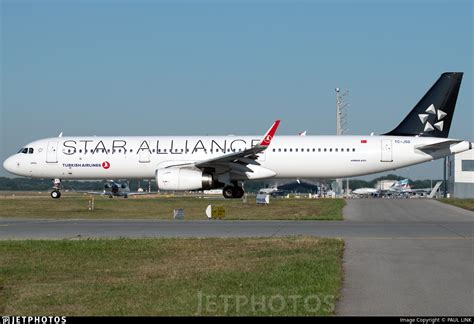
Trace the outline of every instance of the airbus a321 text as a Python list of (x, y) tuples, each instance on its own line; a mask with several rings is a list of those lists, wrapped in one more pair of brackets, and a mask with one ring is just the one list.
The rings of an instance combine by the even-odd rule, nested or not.
[(240, 198), (245, 194), (241, 184), (246, 180), (261, 179), (339, 178), (357, 176), (395, 169), (433, 160), (471, 149), (473, 144), (468, 140), (447, 139), (463, 74), (459, 72), (449, 72), (442, 75), (396, 128), (385, 134), (377, 136), (274, 136), (281, 121), (276, 121), (263, 136), (147, 136), (125, 137), (121, 136), (99, 137), (61, 137), (41, 139), (28, 144), (4, 161), (3, 167), (12, 174), (29, 177), (56, 179), (51, 195), (54, 199), (60, 197), (59, 179), (156, 179), (159, 190), (201, 190), (221, 188), (225, 198)]

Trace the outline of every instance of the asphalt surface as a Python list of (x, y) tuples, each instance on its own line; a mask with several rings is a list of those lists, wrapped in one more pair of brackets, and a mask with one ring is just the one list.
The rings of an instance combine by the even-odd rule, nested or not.
[[(407, 225), (412, 229), (399, 236), (395, 235), (391, 238), (385, 237), (347, 237), (344, 259), (345, 277), (341, 298), (336, 309), (338, 315), (423, 315), (427, 316), (438, 315), (472, 315), (474, 311), (474, 213), (432, 200), (418, 199), (409, 200), (363, 199), (349, 201), (344, 210), (345, 219), (352, 224), (379, 224), (388, 230)], [(438, 233), (429, 233), (434, 225), (439, 229)], [(420, 235), (413, 235), (413, 231)]]
[(199, 221), (117, 220), (66, 220), (0, 219), (0, 239), (49, 238), (47, 239), (103, 237), (234, 237), (307, 235), (344, 238), (346, 242), (344, 259), (345, 279), (341, 298), (336, 308), (336, 314), (344, 315), (472, 315), (474, 308), (474, 213), (432, 200), (420, 199), (348, 199), (344, 212), (345, 221), (337, 222), (314, 221)]

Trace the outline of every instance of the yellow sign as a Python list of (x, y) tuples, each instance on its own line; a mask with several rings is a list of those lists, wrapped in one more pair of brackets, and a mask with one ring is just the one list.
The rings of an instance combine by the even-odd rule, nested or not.
[(225, 217), (225, 207), (223, 206), (212, 206), (211, 213), (213, 219), (221, 219)]

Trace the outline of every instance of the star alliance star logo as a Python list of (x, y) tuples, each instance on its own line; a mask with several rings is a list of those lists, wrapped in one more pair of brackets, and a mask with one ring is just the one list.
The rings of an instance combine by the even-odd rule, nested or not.
[[(422, 114), (418, 114), (419, 117), (421, 122), (424, 126), (424, 132), (431, 132), (438, 128), (439, 131), (443, 131), (444, 122), (442, 119), (448, 114), (446, 113), (440, 109), (436, 109), (434, 105), (432, 104), (424, 111), (427, 113)], [(432, 125), (428, 120), (430, 115), (435, 115), (435, 120), (437, 122)]]

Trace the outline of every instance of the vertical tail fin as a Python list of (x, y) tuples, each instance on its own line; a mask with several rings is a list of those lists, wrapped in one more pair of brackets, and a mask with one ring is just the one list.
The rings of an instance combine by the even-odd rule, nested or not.
[(436, 82), (428, 91), (399, 125), (392, 131), (383, 135), (406, 136), (414, 136), (439, 137), (446, 138), (448, 137), (460, 86), (463, 76), (463, 72), (448, 72), (442, 74)]

